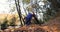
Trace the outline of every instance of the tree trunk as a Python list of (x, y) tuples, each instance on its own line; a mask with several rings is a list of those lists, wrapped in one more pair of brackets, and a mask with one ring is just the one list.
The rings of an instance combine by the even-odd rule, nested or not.
[[(21, 12), (19, 2), (19, 0), (15, 0), (16, 7), (19, 17), (21, 22), (21, 26), (23, 26), (21, 19)], [(17, 2), (18, 2), (18, 3), (17, 4)]]

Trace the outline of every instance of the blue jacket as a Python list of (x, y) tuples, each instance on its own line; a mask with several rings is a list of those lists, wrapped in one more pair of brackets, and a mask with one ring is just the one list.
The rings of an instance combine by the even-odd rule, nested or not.
[(32, 15), (33, 14), (29, 13), (28, 14), (25, 19), (26, 19), (26, 20), (25, 24), (28, 25), (32, 24), (31, 23)]

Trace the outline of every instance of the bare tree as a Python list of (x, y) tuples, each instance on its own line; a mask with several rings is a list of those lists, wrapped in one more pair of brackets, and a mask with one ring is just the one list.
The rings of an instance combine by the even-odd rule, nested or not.
[(21, 12), (19, 2), (19, 0), (15, 0), (16, 7), (19, 17), (21, 22), (21, 26), (23, 26), (21, 19)]

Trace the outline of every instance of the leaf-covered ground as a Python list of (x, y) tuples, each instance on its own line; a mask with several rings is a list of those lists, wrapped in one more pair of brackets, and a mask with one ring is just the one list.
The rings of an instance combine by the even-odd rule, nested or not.
[(10, 31), (15, 32), (60, 32), (60, 17), (56, 17), (58, 18), (52, 19), (47, 23), (40, 25), (33, 24), (28, 26), (25, 26), (13, 29), (5, 29), (4, 32), (12, 32)]
[(11, 27), (7, 29), (3, 30), (0, 31), (3, 32), (60, 32), (60, 14), (58, 12), (58, 14), (55, 18), (51, 19), (46, 23), (42, 24), (43, 25), (32, 24), (28, 26), (19, 27), (15, 28), (16, 27)]

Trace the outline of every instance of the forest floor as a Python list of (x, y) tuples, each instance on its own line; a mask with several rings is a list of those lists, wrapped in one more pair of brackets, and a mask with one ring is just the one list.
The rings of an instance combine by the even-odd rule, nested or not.
[(54, 17), (56, 18), (50, 19), (47, 23), (41, 24), (43, 25), (32, 24), (28, 26), (19, 27), (19, 28), (10, 29), (6, 29), (3, 31), (1, 32), (60, 32), (60, 15), (58, 16)]
[(4, 32), (60, 32), (60, 17), (56, 17), (56, 18), (49, 20), (49, 22), (41, 25), (34, 24), (28, 25), (30, 26), (25, 26), (17, 28), (11, 29), (5, 29)]
[(20, 30), (23, 31), (21, 30), (28, 32), (26, 31), (33, 32), (60, 32), (60, 17), (56, 17), (55, 19), (52, 19), (48, 21), (49, 22), (41, 25), (37, 25), (33, 24), (28, 26), (24, 26), (18, 29)]

